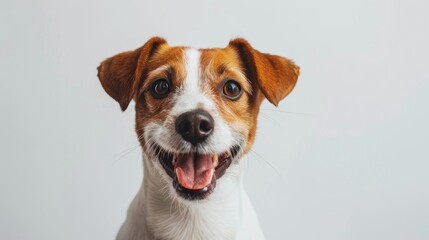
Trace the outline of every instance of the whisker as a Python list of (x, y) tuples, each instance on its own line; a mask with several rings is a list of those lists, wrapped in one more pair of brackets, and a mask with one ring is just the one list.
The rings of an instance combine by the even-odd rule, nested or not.
[(261, 116), (273, 122), (278, 126), (276, 127), (280, 127), (283, 131), (283, 128), (281, 124), (274, 118), (262, 112), (261, 111), (260, 116)]
[(287, 111), (276, 109), (270, 109), (264, 108), (260, 108), (260, 111), (269, 111), (278, 113), (291, 114), (300, 115), (304, 115), (311, 116), (315, 114), (307, 113), (297, 112)]
[(253, 150), (252, 149), (248, 152), (251, 154), (257, 159), (259, 160), (257, 161), (261, 160), (265, 163), (275, 172), (277, 176), (281, 178), (282, 175), (280, 173), (272, 164), (261, 155), (257, 153)]
[(120, 161), (125, 157), (133, 152), (140, 147), (140, 144), (136, 144), (121, 152), (119, 156), (114, 160), (112, 161), (112, 165), (114, 165), (118, 163)]

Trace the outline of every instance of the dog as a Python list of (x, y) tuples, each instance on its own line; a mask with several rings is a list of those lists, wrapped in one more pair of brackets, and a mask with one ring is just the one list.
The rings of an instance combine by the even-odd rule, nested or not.
[(238, 38), (230, 41), (226, 48), (195, 49), (188, 47), (170, 46), (164, 38), (153, 37), (137, 50), (120, 53), (103, 61), (98, 68), (98, 77), (105, 91), (118, 102), (122, 110), (126, 110), (131, 100), (135, 102), (136, 123), (135, 128), (143, 153), (143, 162), (144, 174), (142, 185), (129, 207), (126, 219), (119, 231), (116, 239), (121, 240), (159, 239), (168, 240), (208, 240), (235, 239), (240, 240), (265, 239), (260, 227), (254, 210), (244, 189), (241, 177), (241, 160), (250, 150), (254, 142), (260, 105), (265, 98), (275, 106), (291, 92), (297, 81), (300, 70), (294, 62), (284, 57), (260, 52), (252, 47), (245, 39)]

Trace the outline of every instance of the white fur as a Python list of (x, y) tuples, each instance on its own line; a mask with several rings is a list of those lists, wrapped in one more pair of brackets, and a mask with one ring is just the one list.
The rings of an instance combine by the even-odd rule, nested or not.
[[(142, 186), (129, 207), (127, 218), (120, 230), (117, 237), (118, 240), (150, 240), (154, 239), (177, 240), (217, 240), (221, 239), (232, 240), (262, 240), (264, 237), (258, 223), (256, 215), (243, 187), (241, 173), (241, 161), (237, 160), (232, 163), (222, 178), (218, 179), (215, 190), (205, 200), (190, 201), (179, 197), (172, 185), (172, 179), (165, 172), (158, 160), (149, 152), (145, 152), (144, 157), (144, 176)], [(184, 86), (174, 96), (175, 104), (169, 115), (162, 124), (151, 123), (144, 127), (144, 139), (148, 145), (154, 143), (171, 152), (190, 151), (191, 145), (183, 140), (174, 130), (174, 119), (182, 113), (199, 108), (203, 108), (211, 114), (216, 122), (212, 135), (207, 139), (206, 147), (201, 152), (221, 153), (226, 151), (232, 146), (239, 143), (244, 144), (246, 140), (240, 131), (245, 126), (228, 126), (219, 114), (211, 93), (204, 90), (200, 83), (200, 54), (197, 50), (189, 49), (186, 53), (186, 68), (187, 74)]]

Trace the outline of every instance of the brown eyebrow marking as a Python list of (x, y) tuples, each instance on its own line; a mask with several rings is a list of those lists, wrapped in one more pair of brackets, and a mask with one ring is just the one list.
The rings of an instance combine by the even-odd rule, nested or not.
[(171, 80), (176, 79), (177, 73), (177, 72), (174, 66), (169, 66), (166, 71), (167, 71), (168, 78)]
[(220, 76), (221, 75), (224, 74), (227, 69), (227, 66), (224, 64), (222, 64), (218, 67), (217, 72)]

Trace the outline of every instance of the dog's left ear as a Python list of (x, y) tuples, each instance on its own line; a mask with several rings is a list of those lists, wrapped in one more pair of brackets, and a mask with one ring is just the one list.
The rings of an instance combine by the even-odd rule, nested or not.
[(141, 47), (135, 50), (121, 53), (109, 58), (102, 62), (98, 68), (98, 77), (105, 91), (120, 104), (122, 111), (126, 110), (138, 86), (140, 81), (143, 77), (145, 65), (156, 51), (159, 46), (167, 43), (163, 38), (157, 37), (153, 37)]
[(238, 38), (230, 41), (228, 46), (233, 48), (238, 54), (242, 62), (247, 78), (252, 82), (256, 82), (267, 99), (275, 106), (291, 92), (297, 81), (299, 73), (299, 67), (292, 61), (284, 57), (262, 53), (253, 48), (245, 39)]

